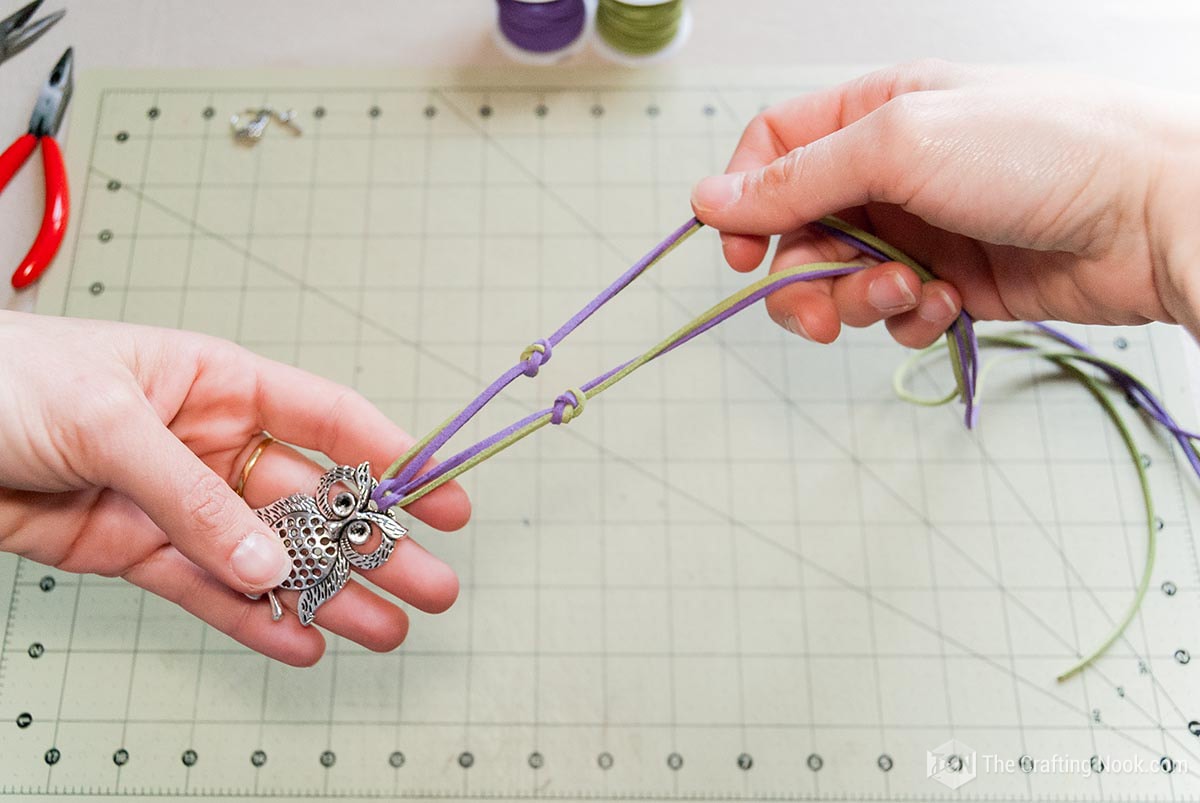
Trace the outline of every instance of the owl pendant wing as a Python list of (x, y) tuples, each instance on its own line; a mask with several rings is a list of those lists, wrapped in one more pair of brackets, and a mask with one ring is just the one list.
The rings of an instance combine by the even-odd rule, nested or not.
[(314, 585), (303, 590), (300, 594), (297, 607), (297, 613), (301, 624), (307, 626), (311, 624), (314, 619), (317, 608), (342, 589), (349, 579), (351, 571), (349, 562), (340, 554), (333, 562), (330, 572)]
[(269, 526), (282, 541), (292, 561), (292, 571), (279, 586), (284, 589), (299, 591), (317, 584), (330, 574), (338, 554), (337, 539), (313, 498), (299, 493), (277, 501), (254, 512)]

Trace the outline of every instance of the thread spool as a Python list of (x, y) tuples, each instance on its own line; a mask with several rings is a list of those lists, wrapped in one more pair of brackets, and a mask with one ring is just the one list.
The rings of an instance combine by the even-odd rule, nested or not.
[(692, 12), (685, 0), (598, 0), (595, 24), (597, 35), (594, 40), (597, 51), (608, 60), (629, 66), (642, 66), (668, 59), (680, 50), (690, 35), (692, 27)]
[(522, 63), (544, 65), (557, 63), (578, 52), (586, 40), (594, 14), (595, 0), (497, 0), (497, 24), (493, 32), (497, 45), (507, 56)]

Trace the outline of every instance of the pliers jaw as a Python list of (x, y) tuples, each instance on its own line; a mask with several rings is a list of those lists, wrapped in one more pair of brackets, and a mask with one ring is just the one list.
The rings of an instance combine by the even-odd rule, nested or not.
[(28, 23), (44, 0), (35, 0), (16, 12), (0, 21), (0, 63), (16, 55), (28, 47), (66, 15), (65, 9), (58, 11), (32, 23)]
[(29, 132), (38, 137), (55, 137), (62, 122), (73, 91), (73, 48), (68, 48), (54, 68), (48, 80), (39, 93), (30, 121)]

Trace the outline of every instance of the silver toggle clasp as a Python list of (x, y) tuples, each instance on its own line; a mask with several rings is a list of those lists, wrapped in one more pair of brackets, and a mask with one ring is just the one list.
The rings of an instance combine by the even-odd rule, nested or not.
[(271, 121), (275, 121), (287, 128), (295, 135), (301, 135), (301, 129), (295, 121), (296, 112), (292, 110), (281, 111), (266, 106), (259, 108), (247, 108), (243, 114), (252, 116), (248, 121), (243, 121), (242, 115), (235, 114), (230, 117), (230, 124), (235, 140), (248, 144), (253, 144), (260, 140)]

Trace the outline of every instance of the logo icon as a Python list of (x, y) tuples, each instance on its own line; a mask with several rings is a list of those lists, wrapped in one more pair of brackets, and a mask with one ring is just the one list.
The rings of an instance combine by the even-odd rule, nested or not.
[(953, 790), (957, 789), (975, 778), (977, 773), (976, 754), (972, 748), (956, 740), (951, 740), (927, 751), (927, 777), (936, 781)]

